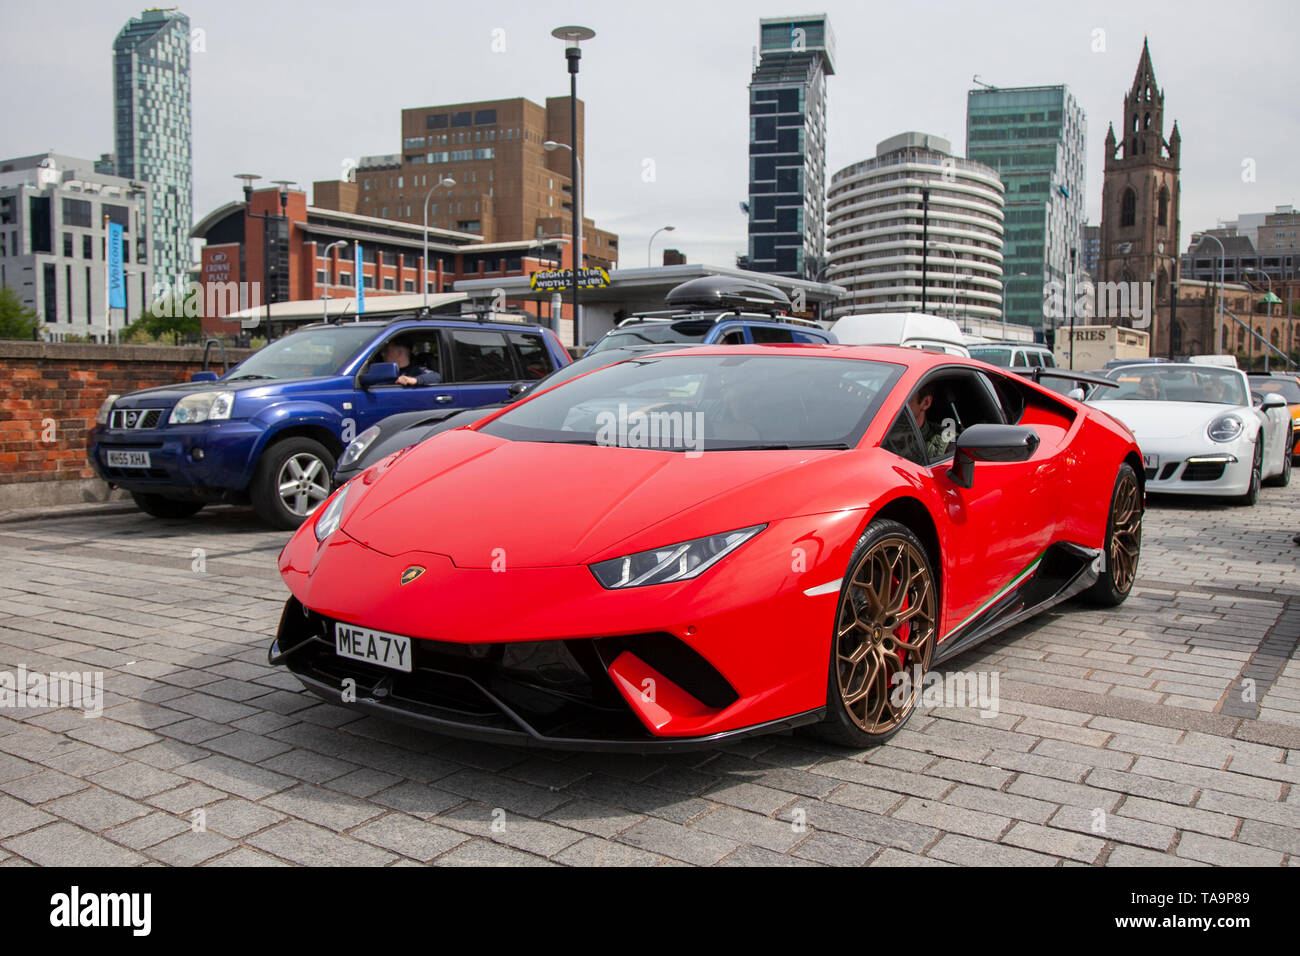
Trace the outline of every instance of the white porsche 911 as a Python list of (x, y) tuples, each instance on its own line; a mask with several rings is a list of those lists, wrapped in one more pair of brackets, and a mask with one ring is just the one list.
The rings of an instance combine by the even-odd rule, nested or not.
[(1120, 367), (1105, 374), (1118, 387), (1094, 389), (1088, 403), (1122, 422), (1132, 431), (1144, 457), (1147, 492), (1231, 497), (1243, 504), (1255, 504), (1262, 483), (1285, 485), (1290, 481), (1292, 428), (1286, 401), (1276, 394), (1252, 395), (1246, 374), (1238, 369), (1187, 363), (1155, 363)]

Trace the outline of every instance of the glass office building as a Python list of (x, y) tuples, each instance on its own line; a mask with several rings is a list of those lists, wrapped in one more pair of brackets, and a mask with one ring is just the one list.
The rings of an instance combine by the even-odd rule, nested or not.
[(1080, 238), (1085, 209), (1086, 116), (1066, 86), (1053, 86), (970, 90), (968, 94), (967, 125), (967, 157), (997, 170), (1005, 187), (1004, 298), (1008, 322), (1043, 328), (1044, 286), (1049, 282), (1064, 283), (1074, 249), (1076, 273), (1081, 269)]
[(154, 272), (157, 280), (172, 283), (186, 279), (191, 262), (189, 233), (192, 225), (191, 65), (191, 35), (188, 17), (176, 10), (151, 9), (128, 21), (114, 41), (115, 175), (151, 184)]
[(748, 268), (789, 277), (816, 279), (825, 265), (825, 209), (826, 77), (833, 74), (834, 36), (826, 16), (762, 19), (759, 57), (750, 83), (750, 106)]

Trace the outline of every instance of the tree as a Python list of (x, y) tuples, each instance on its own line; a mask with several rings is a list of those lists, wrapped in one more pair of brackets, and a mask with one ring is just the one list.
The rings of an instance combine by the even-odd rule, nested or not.
[(25, 307), (15, 291), (7, 286), (0, 286), (0, 338), (33, 340), (40, 326), (39, 318), (36, 312)]

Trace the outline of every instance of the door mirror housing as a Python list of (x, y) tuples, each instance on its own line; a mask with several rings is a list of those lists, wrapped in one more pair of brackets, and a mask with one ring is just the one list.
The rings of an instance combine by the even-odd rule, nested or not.
[(948, 473), (949, 478), (960, 487), (969, 488), (973, 485), (974, 465), (976, 461), (995, 462), (1023, 462), (1032, 457), (1040, 442), (1039, 437), (1031, 427), (991, 424), (977, 424), (965, 429), (957, 439), (953, 464)]
[(205, 370), (193, 372), (190, 378), (190, 382), (214, 382), (218, 380), (218, 375), (214, 372)]
[(1286, 399), (1279, 392), (1270, 392), (1263, 395), (1262, 405), (1262, 409), (1281, 408), (1287, 405)]
[(361, 374), (361, 384), (363, 388), (369, 388), (374, 386), (394, 383), (398, 377), (399, 371), (397, 364), (390, 362), (380, 362), (372, 365)]
[(508, 386), (508, 395), (512, 400), (521, 396), (530, 389), (531, 383), (521, 381), (517, 381)]

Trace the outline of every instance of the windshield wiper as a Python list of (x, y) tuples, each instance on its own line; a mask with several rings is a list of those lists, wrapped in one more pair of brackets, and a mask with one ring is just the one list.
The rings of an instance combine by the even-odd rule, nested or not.
[(246, 373), (231, 377), (228, 381), (266, 379), (273, 379), (274, 376), (258, 373)]

